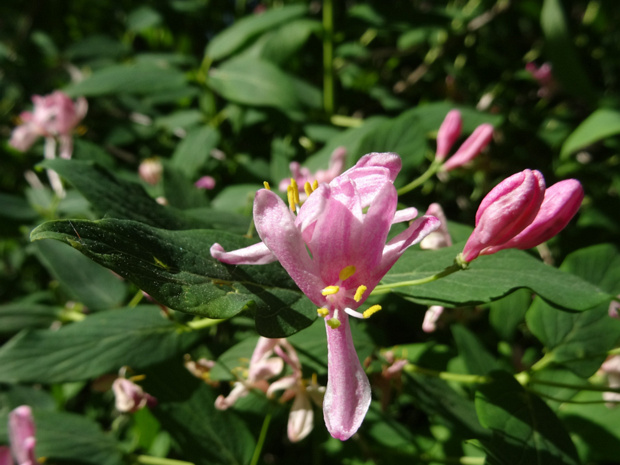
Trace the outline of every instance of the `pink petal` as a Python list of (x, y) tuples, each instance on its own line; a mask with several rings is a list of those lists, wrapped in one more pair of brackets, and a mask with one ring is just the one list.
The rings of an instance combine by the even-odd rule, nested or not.
[(35, 439), (35, 427), (31, 409), (29, 406), (23, 405), (11, 411), (9, 415), (9, 437), (13, 454), (18, 464), (37, 463), (34, 453)]
[(376, 195), (384, 184), (389, 183), (393, 183), (402, 165), (400, 158), (397, 154), (386, 152), (388, 153), (374, 153), (368, 154), (361, 158), (356, 165), (341, 175), (341, 177), (347, 177), (354, 181), (360, 196), (360, 200), (363, 208), (367, 207), (373, 202)]
[(312, 431), (314, 423), (314, 418), (312, 406), (308, 397), (304, 392), (298, 392), (294, 399), (289, 416), (287, 427), (287, 433), (288, 439), (292, 442), (298, 442), (304, 439)]
[(440, 227), (435, 231), (426, 236), (420, 243), (420, 248), (426, 250), (436, 250), (444, 247), (448, 247), (452, 245), (452, 240), (448, 230), (446, 217), (440, 204), (436, 203), (432, 203), (428, 208), (425, 215), (435, 216), (440, 222)]
[(422, 330), (427, 333), (435, 332), (436, 328), (436, 323), (444, 311), (444, 307), (435, 305), (428, 308), (425, 314), (424, 320), (422, 326)]
[(405, 222), (413, 220), (418, 214), (418, 210), (414, 207), (410, 207), (400, 210), (396, 211), (392, 220), (391, 224), (396, 224), (401, 222)]
[(0, 465), (14, 465), (14, 463), (12, 459), (12, 455), (10, 449), (6, 446), (0, 446)]
[(437, 149), (435, 159), (442, 162), (445, 159), (451, 148), (459, 137), (462, 129), (462, 120), (460, 112), (457, 110), (451, 110), (446, 116), (438, 131), (437, 138)]
[(226, 252), (220, 244), (215, 243), (211, 246), (210, 251), (212, 257), (224, 263), (235, 265), (255, 265), (271, 263), (278, 260), (262, 241), (258, 243), (242, 249)]
[(231, 391), (227, 397), (225, 397), (222, 395), (218, 396), (215, 401), (215, 407), (219, 410), (225, 410), (231, 407), (235, 404), (238, 399), (245, 397), (249, 393), (249, 389), (241, 382), (235, 382), (233, 389)]
[(215, 188), (216, 182), (214, 178), (210, 176), (203, 176), (194, 183), (195, 187), (202, 189), (211, 190)]
[(341, 324), (336, 330), (326, 325), (328, 348), (328, 382), (323, 404), (324, 419), (328, 430), (333, 437), (342, 440), (347, 440), (359, 429), (369, 407), (371, 399), (370, 383), (361, 365), (353, 344), (347, 316), (343, 311), (339, 317)]
[(477, 127), (471, 135), (464, 142), (453, 156), (449, 158), (442, 168), (444, 171), (448, 171), (464, 165), (474, 159), (490, 142), (493, 136), (493, 126), (489, 124), (484, 124)]
[(253, 215), (257, 231), (263, 242), (272, 252), (300, 288), (316, 306), (322, 306), (324, 299), (320, 291), (325, 287), (322, 282), (316, 265), (309, 255), (299, 229), (295, 224), (295, 219), (287, 206), (275, 193), (262, 188), (257, 193), (255, 198)]
[(524, 170), (524, 171), (511, 176), (500, 183), (483, 199), (476, 215), (476, 227), (466, 243), (463, 253), (464, 259), (469, 262), (479, 255), (493, 253), (492, 248), (503, 244), (518, 234), (533, 221), (540, 208), (544, 197), (545, 188), (544, 179), (539, 171)]
[(557, 182), (547, 189), (539, 211), (532, 223), (517, 235), (506, 243), (495, 248), (489, 253), (508, 248), (528, 249), (536, 246), (550, 239), (563, 230), (580, 208), (584, 195), (583, 189), (579, 181), (572, 179)]
[(281, 378), (271, 383), (266, 393), (269, 398), (273, 397), (274, 393), (281, 390), (286, 390), (296, 388), (299, 382), (300, 381), (298, 377), (293, 375), (289, 375)]
[(16, 127), (12, 132), (11, 137), (8, 144), (17, 150), (24, 152), (28, 150), (35, 142), (40, 135), (36, 130), (36, 129), (33, 125), (26, 123)]

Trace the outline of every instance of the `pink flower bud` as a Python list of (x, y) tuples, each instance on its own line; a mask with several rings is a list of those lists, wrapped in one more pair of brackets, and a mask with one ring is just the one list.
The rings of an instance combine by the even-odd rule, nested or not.
[(443, 165), (442, 169), (446, 172), (464, 165), (474, 159), (490, 142), (493, 136), (493, 126), (489, 124), (482, 124), (475, 129), (474, 131), (459, 148), (455, 154)]
[(440, 225), (438, 229), (432, 232), (423, 239), (420, 243), (420, 248), (424, 250), (437, 250), (444, 247), (448, 247), (452, 245), (452, 240), (447, 227), (447, 219), (440, 204), (436, 203), (432, 203), (428, 208), (425, 215), (435, 216), (440, 222)]
[(502, 245), (490, 248), (487, 253), (494, 253), (500, 250), (508, 248), (528, 249), (536, 246), (550, 239), (564, 229), (577, 212), (583, 200), (584, 192), (580, 182), (574, 179), (568, 179), (557, 183), (546, 189), (543, 202), (534, 220), (522, 231), (510, 240)]
[(203, 176), (195, 182), (195, 187), (202, 189), (211, 190), (215, 188), (216, 182), (214, 178), (210, 176)]
[(460, 136), (462, 128), (462, 120), (460, 112), (457, 110), (451, 110), (446, 116), (439, 129), (437, 136), (437, 143), (436, 160), (443, 161), (453, 145)]
[(14, 409), (9, 415), (9, 435), (12, 453), (19, 464), (33, 464), (38, 463), (35, 456), (34, 449), (36, 441), (35, 438), (35, 427), (31, 409), (29, 406), (24, 405)]
[(541, 172), (526, 169), (509, 177), (496, 186), (482, 201), (476, 215), (476, 225), (463, 250), (463, 258), (467, 263), (481, 255), (493, 253), (488, 249), (504, 244), (522, 231), (534, 220), (541, 206), (545, 192), (545, 183)]
[(163, 172), (163, 167), (161, 163), (158, 158), (154, 157), (143, 160), (140, 164), (138, 170), (140, 178), (149, 184), (154, 185), (158, 184), (161, 179)]

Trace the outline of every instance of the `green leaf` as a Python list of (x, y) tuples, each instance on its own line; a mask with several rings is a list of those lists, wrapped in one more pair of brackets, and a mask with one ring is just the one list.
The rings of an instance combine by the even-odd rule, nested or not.
[(210, 126), (202, 126), (189, 131), (186, 136), (177, 147), (172, 156), (172, 166), (186, 174), (189, 177), (197, 177), (198, 170), (203, 167), (210, 155), (211, 150), (216, 147), (220, 139), (220, 135), (218, 130)]
[(0, 193), (0, 205), (2, 205), (2, 209), (0, 209), (0, 217), (23, 221), (33, 221), (39, 218), (39, 215), (25, 199), (16, 195)]
[(205, 54), (212, 60), (219, 60), (233, 53), (261, 33), (272, 30), (280, 25), (285, 24), (296, 18), (300, 17), (306, 14), (308, 8), (304, 5), (291, 5), (280, 8), (272, 8), (259, 15), (252, 15), (238, 20), (231, 26), (220, 33), (210, 41), (206, 49)]
[(123, 303), (126, 293), (126, 285), (108, 270), (88, 259), (72, 248), (53, 241), (34, 243), (37, 256), (53, 277), (58, 280), (68, 292), (71, 298), (82, 303), (91, 310), (96, 311), (118, 307)]
[[(164, 196), (168, 202), (167, 205), (183, 210), (185, 214), (191, 213), (186, 209), (194, 209), (194, 213), (199, 213), (191, 216), (201, 219), (201, 217), (208, 218), (208, 211), (207, 206), (209, 203), (208, 198), (204, 190), (197, 188), (194, 184), (198, 176), (194, 176), (192, 180), (181, 170), (175, 167), (165, 159), (162, 164), (164, 168), (163, 175), (163, 180)], [(199, 214), (201, 209), (206, 210), (204, 215)], [(247, 225), (247, 220), (244, 219), (243, 225)]]
[(129, 65), (111, 65), (96, 71), (92, 75), (77, 83), (71, 84), (62, 90), (72, 97), (83, 96), (89, 97), (121, 93), (130, 93), (144, 95), (158, 93), (186, 86), (186, 78), (183, 72), (172, 68), (165, 68), (149, 63), (142, 63)]
[(461, 325), (452, 325), (451, 328), (458, 351), (463, 358), (470, 374), (475, 374), (484, 375), (499, 368), (499, 364), (495, 357), (486, 349), (475, 335), (465, 327)]
[(322, 26), (319, 21), (302, 18), (284, 24), (265, 37), (259, 52), (260, 57), (275, 64), (283, 65), (297, 53), (307, 41), (311, 34), (321, 32)]
[(59, 319), (61, 312), (61, 308), (34, 303), (27, 303), (16, 302), (0, 305), (0, 334), (14, 334), (22, 329), (33, 328), (44, 328), (48, 327), (55, 321)]
[(120, 444), (115, 441), (112, 436), (104, 433), (98, 424), (88, 417), (71, 413), (34, 410), (33, 415), (36, 428), (36, 454), (40, 457), (46, 457), (50, 463), (54, 463), (58, 460), (66, 461), (72, 463), (81, 463), (97, 465), (119, 465), (123, 463), (120, 450)]
[(221, 412), (214, 407), (216, 395), (213, 389), (202, 381), (194, 377), (183, 367), (181, 358), (146, 370), (146, 379), (141, 383), (145, 391), (157, 398), (159, 404), (151, 411), (162, 426), (178, 443), (183, 454), (182, 460), (190, 460), (196, 465), (243, 465), (248, 464), (255, 446), (253, 437), (245, 422), (241, 421), (233, 411)]
[(481, 385), (476, 394), (475, 406), (481, 424), (493, 432), (492, 439), (482, 439), (481, 441), (487, 452), (486, 464), (493, 465), (517, 464), (530, 465), (578, 465), (579, 461), (574, 445), (559, 419), (542, 400), (526, 391), (513, 377), (500, 372), (492, 383)]
[(186, 350), (200, 338), (199, 331), (192, 331), (162, 317), (159, 308), (154, 306), (140, 306), (132, 309), (125, 308), (100, 312), (90, 315), (82, 321), (65, 326), (56, 331), (44, 330), (27, 331), (20, 333), (0, 348), (0, 382), (18, 383), (31, 382), (48, 384), (91, 379), (106, 373), (115, 372), (126, 364), (137, 370), (158, 363)]
[[(608, 300), (586, 312), (580, 313), (564, 312), (537, 298), (527, 312), (526, 319), (529, 329), (545, 346), (548, 352), (547, 357), (556, 363), (564, 366), (580, 376), (588, 377), (598, 370), (607, 355), (607, 351), (615, 347), (620, 339), (620, 321), (609, 317), (608, 312)], [(561, 266), (561, 270), (569, 271), (585, 280), (597, 285), (615, 295), (619, 291), (620, 263), (620, 256), (612, 245), (603, 244), (579, 250), (568, 256)]]
[(569, 30), (560, 0), (544, 0), (541, 15), (541, 26), (546, 39), (545, 50), (553, 65), (553, 77), (562, 83), (563, 88), (575, 96), (592, 100), (597, 99), (585, 70), (581, 64), (573, 43), (573, 35)]
[(609, 137), (620, 134), (620, 112), (610, 109), (603, 108), (595, 111), (582, 122), (570, 135), (563, 144), (560, 156), (562, 160), (568, 158), (571, 154), (588, 146)]
[(512, 340), (517, 330), (518, 325), (523, 324), (526, 312), (530, 305), (532, 300), (532, 293), (526, 289), (522, 289), (514, 292), (499, 300), (492, 302), (489, 306), (489, 322), (494, 329), (503, 340), (508, 341)]
[[(471, 263), (468, 269), (457, 272), (427, 284), (395, 288), (394, 292), (413, 298), (416, 302), (426, 305), (439, 305), (456, 306), (483, 303), (498, 299), (519, 288), (528, 288), (545, 299), (559, 306), (573, 310), (585, 310), (610, 299), (608, 294), (596, 286), (574, 275), (546, 265), (527, 253), (519, 250), (505, 250), (493, 255), (481, 256)], [(462, 250), (464, 244), (460, 243), (448, 248), (432, 251), (408, 250), (384, 278), (382, 282), (388, 284), (425, 278), (443, 271), (447, 267), (452, 265), (454, 257)]]
[(320, 91), (314, 87), (281, 70), (270, 62), (252, 57), (239, 57), (224, 63), (217, 68), (211, 69), (207, 83), (212, 89), (223, 97), (236, 103), (254, 106), (265, 106), (277, 108), (284, 111), (300, 110), (308, 106), (315, 108), (320, 105)]
[(68, 243), (88, 257), (133, 282), (158, 301), (176, 310), (213, 318), (228, 318), (245, 309), (255, 312), (256, 326), (259, 333), (268, 337), (285, 337), (307, 326), (316, 319), (316, 308), (301, 292), (279, 264), (255, 266), (231, 266), (223, 264), (211, 257), (209, 250), (213, 243), (218, 242), (228, 251), (252, 245), (252, 241), (226, 233), (210, 230), (171, 231), (156, 229), (140, 223), (125, 220), (105, 219), (97, 221), (55, 221), (44, 223), (31, 232), (31, 240), (54, 239)]
[(151, 198), (141, 186), (135, 183), (118, 178), (111, 172), (95, 164), (73, 160), (52, 159), (41, 162), (42, 166), (53, 169), (70, 182), (82, 195), (88, 199), (96, 210), (107, 216), (135, 220), (154, 227), (174, 230), (179, 229), (214, 228), (220, 227), (229, 231), (242, 233), (247, 231), (248, 220), (229, 211), (204, 215), (200, 217), (195, 216), (171, 207), (164, 207)]

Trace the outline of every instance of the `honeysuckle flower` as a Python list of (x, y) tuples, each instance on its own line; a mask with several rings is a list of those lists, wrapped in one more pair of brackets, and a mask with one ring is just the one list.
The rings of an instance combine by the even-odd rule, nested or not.
[(370, 385), (354, 347), (349, 325), (349, 315), (360, 318), (368, 317), (381, 308), (375, 305), (362, 313), (355, 311), (406, 249), (439, 227), (439, 221), (433, 217), (425, 216), (414, 221), (409, 227), (386, 244), (388, 233), (393, 223), (413, 220), (418, 212), (413, 208), (397, 212), (397, 195), (393, 182), (401, 167), (400, 157), (392, 153), (372, 153), (361, 158), (355, 166), (326, 184), (318, 185), (314, 190), (308, 183), (304, 187), (309, 196), (300, 209), (295, 195), (289, 195), (290, 208), (273, 192), (267, 189), (258, 190), (255, 198), (253, 214), (255, 224), (262, 243), (228, 253), (217, 243), (210, 248), (214, 258), (229, 264), (252, 264), (267, 263), (278, 260), (307, 297), (317, 306), (319, 315), (325, 319), (328, 345), (328, 381), (323, 405), (324, 417), (327, 428), (333, 437), (343, 440), (350, 438), (360, 427), (371, 400)]
[[(474, 159), (491, 141), (493, 134), (493, 126), (489, 124), (483, 124), (478, 126), (449, 159), (442, 164), (441, 171), (449, 171), (462, 166)], [(437, 149), (435, 157), (436, 161), (444, 161), (451, 148), (461, 134), (462, 124), (461, 113), (457, 110), (451, 110), (447, 115), (439, 129), (437, 137)]]
[[(600, 371), (607, 375), (608, 384), (610, 388), (620, 388), (620, 355), (616, 355), (608, 358), (601, 366)], [(616, 407), (620, 401), (620, 393), (610, 392), (603, 392), (603, 398), (607, 403), (607, 407)]]
[(246, 396), (253, 389), (258, 389), (266, 393), (269, 387), (268, 380), (276, 376), (281, 373), (284, 367), (284, 362), (282, 358), (274, 355), (274, 349), (281, 343), (281, 339), (272, 339), (260, 337), (250, 360), (247, 378), (234, 383), (233, 388), (227, 397), (220, 395), (215, 402), (215, 407), (221, 410), (225, 410), (232, 406), (239, 399)]
[(9, 439), (12, 453), (18, 465), (34, 465), (38, 463), (34, 450), (36, 444), (35, 433), (35, 427), (31, 409), (28, 405), (22, 405), (11, 411), (9, 415)]
[(34, 106), (32, 112), (21, 112), (20, 117), (23, 123), (13, 131), (9, 144), (18, 150), (25, 151), (31, 147), (38, 137), (46, 137), (58, 138), (61, 146), (60, 153), (61, 158), (71, 158), (73, 145), (71, 132), (85, 116), (88, 108), (87, 100), (82, 97), (73, 102), (71, 98), (61, 91), (56, 91), (51, 94), (44, 96), (34, 95), (32, 99)]
[(539, 85), (539, 89), (537, 95), (542, 98), (550, 97), (558, 89), (558, 84), (553, 75), (552, 71), (552, 67), (550, 63), (544, 63), (539, 66), (532, 62), (526, 64), (525, 68), (536, 81)]
[(440, 225), (438, 229), (427, 235), (420, 243), (420, 248), (424, 250), (437, 250), (441, 248), (452, 246), (452, 240), (447, 227), (447, 220), (441, 205), (437, 203), (433, 203), (427, 208), (426, 215), (434, 216), (440, 221)]
[(529, 249), (547, 241), (564, 229), (577, 212), (584, 197), (584, 191), (579, 181), (572, 179), (561, 181), (546, 189), (544, 179), (538, 171), (525, 170), (506, 179), (492, 190), (483, 200), (476, 215), (476, 226), (463, 251), (463, 259), (468, 262), (480, 255), (491, 254), (507, 248)]
[(216, 182), (214, 178), (210, 176), (203, 176), (194, 183), (195, 187), (202, 189), (211, 190), (215, 188)]
[(147, 393), (138, 385), (129, 379), (119, 377), (113, 382), (112, 387), (115, 397), (115, 407), (120, 412), (128, 412), (133, 413), (145, 407), (151, 408), (157, 405), (157, 399)]
[[(291, 172), (291, 176), (296, 182), (298, 186), (304, 186), (307, 182), (312, 185), (315, 181), (319, 184), (330, 182), (344, 171), (347, 152), (345, 147), (338, 147), (332, 152), (328, 169), (326, 170), (320, 170), (313, 174), (308, 168), (302, 166), (297, 162), (291, 162), (289, 166)], [(279, 190), (285, 193), (290, 183), (290, 178), (286, 178), (280, 181)]]
[(12, 458), (12, 455), (10, 450), (9, 447), (5, 446), (0, 446), (0, 465), (14, 465)]
[(424, 319), (422, 325), (422, 330), (427, 333), (434, 332), (437, 328), (437, 322), (445, 310), (443, 306), (434, 305), (429, 307), (425, 314)]
[(138, 168), (138, 172), (141, 179), (149, 184), (153, 185), (157, 185), (160, 181), (162, 177), (163, 171), (163, 167), (161, 161), (156, 157), (152, 157), (146, 159), (141, 162)]
[[(609, 316), (613, 318), (620, 319), (620, 302), (617, 300), (612, 300), (610, 303), (608, 310)], [(615, 296), (620, 299), (620, 294), (619, 296)]]

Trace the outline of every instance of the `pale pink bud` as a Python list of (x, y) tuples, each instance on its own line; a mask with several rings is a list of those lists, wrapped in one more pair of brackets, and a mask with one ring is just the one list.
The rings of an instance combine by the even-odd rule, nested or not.
[(508, 248), (528, 249), (536, 246), (550, 239), (564, 229), (580, 208), (584, 195), (583, 189), (578, 180), (568, 179), (557, 183), (546, 189), (544, 199), (534, 220), (522, 231), (504, 244), (490, 249), (487, 253), (494, 253), (500, 250)]
[[(616, 355), (608, 358), (601, 366), (600, 370), (607, 375), (609, 387), (614, 388), (620, 387), (620, 356)], [(603, 399), (608, 402), (606, 407), (615, 407), (620, 401), (620, 393), (610, 392), (603, 392)]]
[(144, 392), (142, 388), (128, 379), (124, 378), (117, 378), (113, 383), (112, 388), (115, 395), (115, 403), (116, 409), (120, 412), (135, 412), (140, 409), (146, 407), (153, 407), (157, 404), (157, 400), (152, 396)]
[(291, 442), (298, 442), (305, 438), (313, 429), (314, 419), (313, 411), (309, 396), (304, 392), (300, 390), (295, 396), (289, 415), (287, 427), (287, 436)]
[[(610, 304), (608, 310), (609, 316), (613, 318), (620, 319), (620, 302), (616, 300), (612, 300)], [(620, 296), (617, 296), (617, 298), (620, 298)]]
[(432, 203), (428, 208), (425, 215), (435, 216), (440, 222), (440, 225), (438, 229), (427, 235), (420, 243), (420, 248), (424, 250), (437, 250), (441, 248), (452, 246), (452, 241), (447, 226), (447, 219), (440, 204), (436, 203)]
[(202, 189), (211, 190), (215, 188), (216, 182), (214, 178), (210, 176), (203, 176), (194, 183), (195, 187)]
[(154, 157), (143, 160), (140, 164), (138, 169), (139, 175), (141, 179), (149, 184), (154, 185), (158, 184), (161, 179), (163, 171), (163, 167), (159, 159)]
[(436, 324), (442, 314), (444, 310), (444, 307), (435, 305), (428, 308), (425, 314), (424, 320), (422, 326), (422, 330), (427, 333), (434, 332), (437, 328)]
[(29, 406), (23, 405), (10, 412), (9, 417), (9, 436), (12, 452), (19, 465), (28, 464), (36, 464), (37, 462), (34, 451), (36, 442), (35, 437), (35, 427), (31, 409)]
[(545, 192), (545, 183), (541, 172), (526, 169), (509, 177), (496, 186), (482, 201), (476, 215), (476, 225), (463, 250), (463, 258), (467, 263), (481, 255), (492, 253), (489, 248), (503, 244), (518, 234), (533, 221), (541, 206)]
[(445, 172), (462, 166), (474, 159), (490, 142), (493, 136), (493, 126), (489, 124), (483, 124), (478, 126), (459, 148), (455, 154), (449, 158), (442, 168)]
[(441, 161), (445, 159), (451, 148), (459, 137), (462, 129), (462, 120), (460, 112), (457, 110), (451, 110), (446, 116), (439, 129), (437, 136), (437, 141), (436, 160)]

